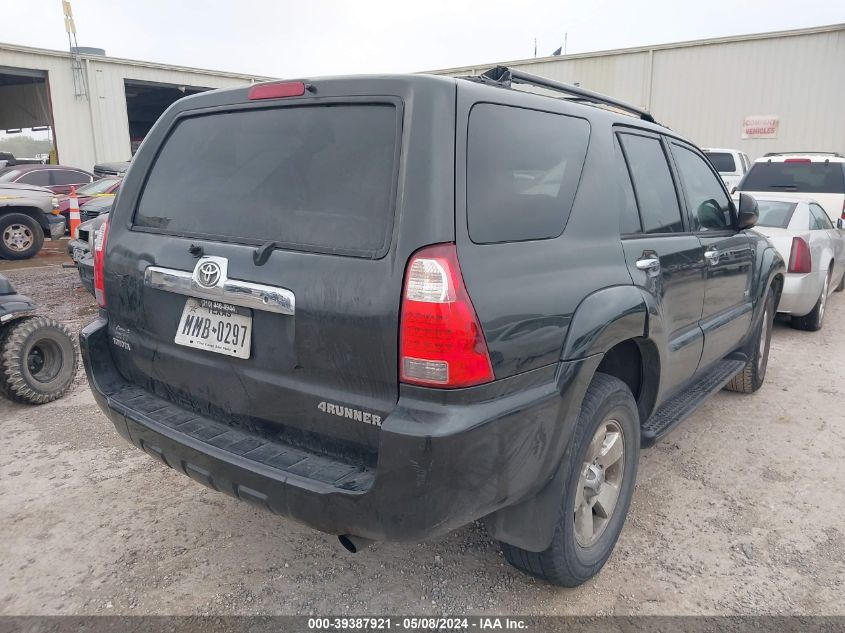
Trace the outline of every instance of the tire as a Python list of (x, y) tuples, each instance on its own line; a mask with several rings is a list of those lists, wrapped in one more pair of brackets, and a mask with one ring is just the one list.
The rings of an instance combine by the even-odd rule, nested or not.
[[(636, 402), (627, 386), (620, 379), (597, 372), (586, 393), (571, 441), (561, 464), (567, 469), (563, 502), (551, 545), (543, 552), (532, 552), (501, 542), (503, 554), (509, 563), (522, 571), (556, 585), (575, 587), (595, 576), (607, 561), (621, 532), (633, 494), (638, 465), (640, 442), (640, 426)], [(609, 460), (616, 452), (608, 450), (611, 433), (616, 435), (613, 445), (622, 448), (621, 457), (604, 467), (588, 458), (596, 454), (594, 448), (600, 448), (599, 456)], [(609, 512), (602, 508), (602, 499), (616, 481), (618, 495)], [(588, 483), (600, 479), (598, 486)], [(579, 517), (583, 521), (576, 527)], [(605, 499), (606, 506), (611, 504)]]
[(775, 312), (775, 298), (773, 290), (770, 288), (767, 293), (763, 316), (757, 328), (753, 353), (741, 372), (734, 376), (724, 388), (728, 390), (743, 393), (752, 393), (758, 390), (764, 383), (767, 367), (770, 347), (772, 328)]
[(817, 331), (821, 329), (823, 325), (823, 321), (826, 311), (827, 300), (830, 292), (830, 284), (832, 272), (828, 271), (824, 281), (822, 290), (818, 299), (811, 312), (806, 315), (798, 317), (793, 316), (791, 320), (791, 325), (797, 329), (809, 331)]
[(14, 260), (28, 259), (34, 256), (41, 250), (44, 240), (43, 230), (36, 220), (29, 216), (21, 213), (12, 213), (0, 216), (0, 256), (7, 259)]
[(73, 383), (77, 367), (77, 353), (70, 331), (62, 324), (43, 316), (24, 317), (10, 324), (0, 337), (0, 391), (14, 401), (31, 404), (42, 404), (56, 400), (65, 394)]

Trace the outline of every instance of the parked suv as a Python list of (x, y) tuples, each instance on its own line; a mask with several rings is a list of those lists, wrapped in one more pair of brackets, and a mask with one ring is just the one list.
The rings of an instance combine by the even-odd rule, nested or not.
[[(511, 564), (554, 583), (577, 586), (598, 572), (618, 539), (633, 493), (640, 447), (658, 440), (710, 394), (722, 388), (754, 392), (765, 378), (772, 320), (783, 282), (784, 262), (765, 238), (753, 232), (757, 203), (743, 195), (736, 210), (721, 180), (701, 151), (635, 108), (580, 89), (498, 67), (477, 79), (417, 75), (319, 79), (205, 93), (179, 100), (159, 119), (134, 159), (111, 214), (95, 238), (95, 293), (104, 312), (80, 334), (86, 368), (94, 396), (123, 437), (164, 463), (206, 485), (334, 535), (352, 552), (373, 540), (410, 541), (440, 535), (482, 517)], [(519, 91), (517, 82), (532, 83), (602, 107)]]
[(755, 161), (751, 169), (740, 183), (737, 189), (755, 196), (775, 196), (794, 200), (813, 199), (823, 207), (829, 218), (834, 225), (841, 218), (845, 219), (845, 156), (836, 153), (818, 152), (791, 152), (787, 153), (770, 153)]

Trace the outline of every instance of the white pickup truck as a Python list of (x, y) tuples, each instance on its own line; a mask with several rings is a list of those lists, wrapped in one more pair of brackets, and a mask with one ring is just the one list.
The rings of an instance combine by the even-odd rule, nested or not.
[(734, 149), (711, 148), (702, 150), (709, 159), (721, 177), (730, 192), (735, 187), (750, 168), (751, 162), (746, 153)]

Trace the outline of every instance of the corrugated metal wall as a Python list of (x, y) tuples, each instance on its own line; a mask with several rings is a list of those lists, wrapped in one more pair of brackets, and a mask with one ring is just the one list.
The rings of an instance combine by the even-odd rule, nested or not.
[(88, 75), (89, 99), (76, 97), (70, 59), (67, 53), (4, 45), (0, 44), (0, 67), (20, 68), (46, 71), (53, 116), (55, 139), (61, 163), (90, 170), (97, 162), (126, 161), (131, 155), (124, 79), (197, 87), (222, 88), (243, 85), (257, 79), (250, 76), (180, 68), (93, 56), (82, 56), (83, 69)]
[[(742, 148), (752, 159), (773, 151), (813, 150), (845, 152), (845, 24), (815, 29), (712, 40), (638, 49), (503, 63), (515, 68), (603, 93), (650, 110), (657, 120), (703, 147)], [(745, 117), (754, 115), (776, 115), (780, 118), (778, 136), (774, 139), (742, 139), (742, 124)], [(452, 69), (440, 72), (451, 75), (476, 74), (495, 64), (473, 68)]]

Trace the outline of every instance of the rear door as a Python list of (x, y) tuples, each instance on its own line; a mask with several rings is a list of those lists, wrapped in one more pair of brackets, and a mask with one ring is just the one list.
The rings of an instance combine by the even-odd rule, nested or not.
[[(249, 102), (245, 91), (191, 98), (193, 109), (165, 115), (136, 156), (113, 211), (106, 262), (106, 292), (115, 361), (126, 378), (195, 411), (250, 429), (283, 436), (286, 441), (342, 453), (355, 446), (375, 451), (381, 423), (398, 399), (397, 336), (404, 266), (410, 253), (426, 243), (453, 240), (454, 83), (448, 100), (443, 81), (417, 95), (404, 83), (318, 83), (319, 96)], [(410, 100), (415, 102), (417, 126), (407, 114)], [(398, 228), (404, 213), (407, 232)]]
[(69, 193), (72, 187), (78, 187), (92, 182), (92, 178), (89, 174), (75, 170), (69, 169), (54, 169), (49, 170), (50, 176), (50, 188), (57, 193)]
[(634, 131), (617, 134), (617, 165), (623, 187), (629, 190), (621, 231), (623, 235), (622, 243), (628, 268), (635, 284), (651, 295), (653, 308), (659, 313), (649, 320), (651, 335), (665, 340), (666, 357), (661, 372), (661, 388), (664, 393), (681, 384), (695, 373), (702, 353), (703, 337), (699, 324), (704, 297), (704, 261), (699, 240), (690, 233), (681, 212), (678, 194), (671, 174), (664, 143), (658, 136), (646, 132)]
[(752, 312), (751, 291), (753, 268), (753, 253), (748, 236), (736, 229), (733, 206), (717, 174), (703, 155), (692, 146), (674, 140), (670, 143), (674, 161), (683, 189), (688, 217), (693, 231), (700, 241), (706, 263), (706, 287), (701, 322), (704, 338), (704, 348), (700, 365), (703, 369), (735, 349), (750, 328)]
[(833, 272), (831, 281), (835, 287), (842, 276), (845, 266), (845, 242), (840, 231), (834, 227), (824, 210), (821, 206), (815, 203), (809, 203), (809, 211), (811, 215), (811, 231), (824, 234), (826, 246), (831, 250), (833, 261)]

